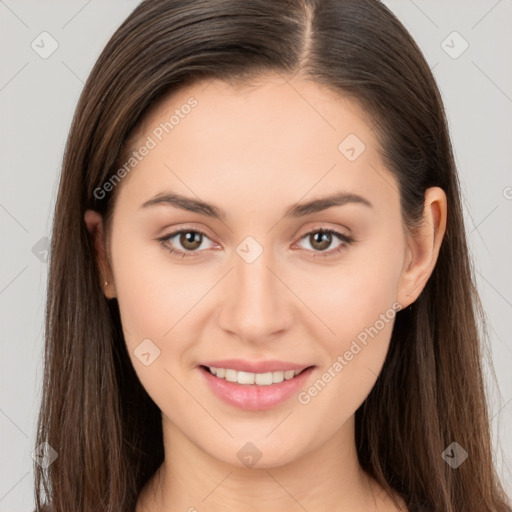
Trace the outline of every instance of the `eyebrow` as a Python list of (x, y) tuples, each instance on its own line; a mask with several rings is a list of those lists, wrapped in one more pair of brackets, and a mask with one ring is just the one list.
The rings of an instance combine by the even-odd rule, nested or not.
[[(367, 199), (357, 194), (341, 191), (331, 195), (325, 196), (302, 203), (297, 203), (290, 206), (285, 212), (284, 217), (287, 218), (291, 217), (298, 218), (325, 210), (332, 207), (345, 205), (351, 203), (360, 204), (373, 209), (372, 203)], [(226, 220), (226, 213), (220, 208), (212, 204), (178, 194), (174, 193), (163, 193), (155, 196), (142, 204), (140, 208), (147, 208), (157, 206), (171, 206), (192, 212), (201, 214), (221, 220)]]

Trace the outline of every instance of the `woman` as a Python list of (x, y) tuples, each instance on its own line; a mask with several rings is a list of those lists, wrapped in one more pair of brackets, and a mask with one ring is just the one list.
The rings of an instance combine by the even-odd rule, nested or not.
[(46, 469), (35, 466), (37, 510), (131, 511), (202, 510), (503, 511), (510, 506), (493, 466), (477, 321), (481, 310), (471, 274), (456, 172), (441, 98), (429, 68), (414, 41), (387, 8), (375, 0), (329, 1), (204, 1), (150, 0), (142, 2), (113, 35), (92, 71), (78, 105), (67, 145), (55, 214), (48, 291), (45, 380), (37, 444), (45, 442), (59, 455)]

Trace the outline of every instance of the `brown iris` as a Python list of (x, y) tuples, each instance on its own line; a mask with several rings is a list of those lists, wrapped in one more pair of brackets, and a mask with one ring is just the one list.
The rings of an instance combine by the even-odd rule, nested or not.
[[(329, 247), (332, 241), (332, 234), (328, 232), (318, 231), (309, 235), (309, 239), (312, 246), (313, 247), (319, 250), (324, 250)], [(320, 245), (315, 245), (317, 243)]]
[(203, 234), (193, 231), (184, 231), (180, 236), (179, 241), (184, 249), (192, 251), (196, 249), (201, 245), (202, 239)]

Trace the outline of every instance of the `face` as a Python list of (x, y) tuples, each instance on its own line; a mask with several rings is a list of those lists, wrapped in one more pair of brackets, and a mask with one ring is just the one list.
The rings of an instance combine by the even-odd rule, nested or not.
[[(293, 87), (280, 78), (268, 77), (255, 85), (235, 88), (221, 81), (204, 82), (173, 93), (149, 113), (131, 141), (133, 150), (138, 152), (137, 162), (116, 187), (120, 187), (108, 235), (109, 262), (129, 354), (140, 381), (175, 431), (218, 460), (243, 467), (243, 456), (253, 450), (262, 455), (258, 467), (272, 467), (293, 461), (327, 442), (345, 427), (373, 387), (385, 359), (397, 310), (414, 300), (407, 300), (404, 275), (411, 254), (403, 227), (397, 181), (383, 166), (371, 123), (357, 105), (312, 82), (295, 78)], [(228, 368), (215, 377), (205, 367)], [(321, 203), (316, 200), (338, 195), (342, 200)], [(181, 206), (165, 196), (182, 196)], [(290, 379), (290, 370), (305, 370)], [(196, 207), (199, 201), (212, 206)]]

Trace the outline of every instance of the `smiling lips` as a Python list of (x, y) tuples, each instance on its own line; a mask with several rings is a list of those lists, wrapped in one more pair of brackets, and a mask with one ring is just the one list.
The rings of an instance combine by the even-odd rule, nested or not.
[(211, 390), (220, 398), (226, 402), (239, 408), (250, 410), (261, 410), (273, 407), (281, 403), (293, 395), (304, 382), (314, 367), (281, 361), (274, 361), (254, 362), (238, 360), (224, 360), (204, 363), (199, 366)]

